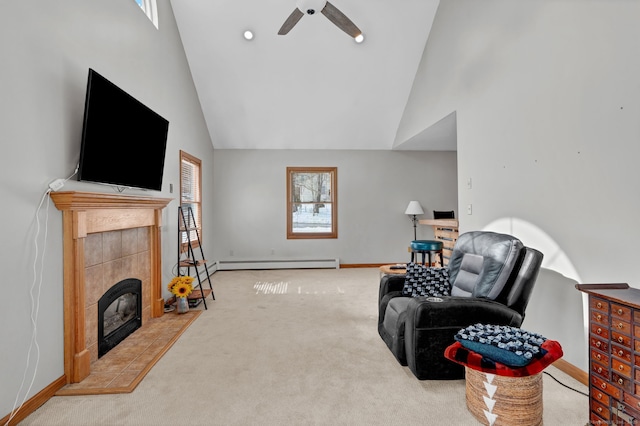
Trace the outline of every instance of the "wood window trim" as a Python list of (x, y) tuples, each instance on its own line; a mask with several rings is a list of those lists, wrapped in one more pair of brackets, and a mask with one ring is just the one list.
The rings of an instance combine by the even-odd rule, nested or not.
[[(286, 171), (287, 179), (286, 203), (287, 221), (287, 239), (338, 239), (338, 212), (337, 167), (287, 167)], [(292, 219), (293, 211), (292, 188), (292, 177), (293, 173), (329, 173), (331, 177), (331, 222), (332, 228), (331, 232), (313, 233), (309, 233), (293, 232), (293, 223)]]
[[(197, 204), (199, 212), (195, 213), (198, 232), (200, 236), (200, 240), (202, 240), (202, 219), (203, 215), (202, 208), (202, 161), (198, 158), (184, 151), (180, 150), (180, 161), (179, 165), (180, 175), (180, 205), (182, 206), (184, 201), (193, 204)], [(194, 164), (197, 169), (197, 187), (196, 200), (185, 200), (183, 197), (183, 161)], [(191, 247), (195, 248), (199, 247), (197, 239), (190, 238)], [(188, 242), (186, 242), (181, 244), (184, 251), (186, 249)]]

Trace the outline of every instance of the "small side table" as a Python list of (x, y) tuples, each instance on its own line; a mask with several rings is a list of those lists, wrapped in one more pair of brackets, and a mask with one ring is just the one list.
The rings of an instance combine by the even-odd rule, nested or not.
[(391, 264), (387, 265), (383, 265), (379, 267), (380, 271), (380, 275), (381, 279), (383, 275), (402, 275), (406, 274), (406, 267), (401, 269), (391, 269), (392, 266), (395, 266), (395, 264)]

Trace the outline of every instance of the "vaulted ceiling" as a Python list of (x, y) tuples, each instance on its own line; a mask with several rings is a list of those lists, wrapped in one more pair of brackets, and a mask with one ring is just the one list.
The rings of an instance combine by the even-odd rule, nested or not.
[[(398, 2), (387, 0), (331, 0), (332, 4), (353, 21), (364, 33), (364, 43), (358, 44), (320, 13), (305, 15), (287, 35), (278, 35), (278, 30), (296, 7), (296, 0), (171, 0), (172, 5), (207, 125), (215, 149), (392, 149), (440, 0), (405, 0)], [(431, 144), (433, 130), (426, 129), (406, 142), (405, 149), (430, 150), (455, 150), (455, 145)], [(251, 30), (255, 37), (249, 42), (243, 36), (244, 30)], [(440, 123), (437, 133), (452, 126), (450, 122)]]

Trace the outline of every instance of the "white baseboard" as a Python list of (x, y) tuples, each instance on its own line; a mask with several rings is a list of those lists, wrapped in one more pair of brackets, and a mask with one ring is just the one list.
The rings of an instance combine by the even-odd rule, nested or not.
[(219, 260), (215, 262), (216, 270), (239, 270), (262, 269), (292, 269), (315, 268), (331, 268), (340, 269), (339, 259), (301, 259), (283, 258), (281, 259), (275, 258), (273, 259), (233, 259)]

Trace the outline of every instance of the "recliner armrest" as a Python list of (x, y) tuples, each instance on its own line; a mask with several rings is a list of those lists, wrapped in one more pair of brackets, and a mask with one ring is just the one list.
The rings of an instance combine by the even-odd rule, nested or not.
[(405, 275), (384, 275), (380, 281), (379, 294), (378, 305), (387, 293), (394, 292), (401, 292), (404, 286), (405, 280)]
[(402, 290), (404, 286), (405, 279), (405, 275), (385, 275), (381, 278), (380, 283), (378, 305), (379, 315), (378, 322), (380, 325), (384, 321), (385, 311), (390, 300), (395, 297), (402, 297)]
[(524, 318), (517, 312), (498, 302), (480, 298), (454, 297), (440, 297), (441, 302), (431, 301), (426, 297), (415, 297), (407, 306), (406, 326), (410, 329), (419, 329), (445, 327), (449, 328), (454, 327), (464, 328), (475, 323), (507, 325), (519, 327)]

